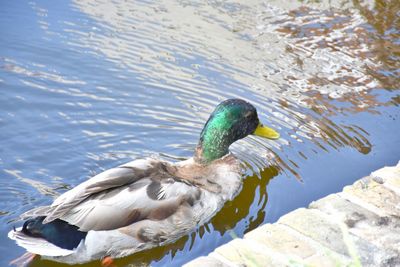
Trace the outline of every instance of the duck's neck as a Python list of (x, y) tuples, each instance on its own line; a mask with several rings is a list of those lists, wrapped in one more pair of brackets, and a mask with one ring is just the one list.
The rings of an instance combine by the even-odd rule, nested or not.
[(232, 126), (225, 120), (219, 120), (215, 117), (212, 117), (206, 124), (201, 133), (199, 142), (196, 149), (195, 158), (196, 161), (203, 164), (207, 164), (211, 162), (224, 156), (229, 153), (229, 147), (234, 141), (229, 130), (228, 129)]
[(227, 145), (222, 142), (222, 143), (217, 144), (210, 142), (201, 142), (201, 140), (197, 146), (195, 154), (195, 161), (200, 163), (203, 164), (208, 164), (217, 159), (221, 158), (229, 153), (229, 146), (230, 144)]

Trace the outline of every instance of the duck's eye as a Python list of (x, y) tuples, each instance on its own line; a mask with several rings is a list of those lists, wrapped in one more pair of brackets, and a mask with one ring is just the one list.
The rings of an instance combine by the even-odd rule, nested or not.
[(245, 118), (250, 118), (251, 117), (253, 113), (250, 111), (249, 111), (245, 114)]

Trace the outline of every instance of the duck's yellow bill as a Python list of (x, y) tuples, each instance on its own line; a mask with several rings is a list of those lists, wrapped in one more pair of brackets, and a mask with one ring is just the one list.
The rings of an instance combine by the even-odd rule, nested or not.
[(257, 136), (258, 136), (270, 139), (277, 139), (281, 136), (280, 135), (278, 132), (271, 128), (265, 126), (260, 123), (257, 127), (253, 134)]

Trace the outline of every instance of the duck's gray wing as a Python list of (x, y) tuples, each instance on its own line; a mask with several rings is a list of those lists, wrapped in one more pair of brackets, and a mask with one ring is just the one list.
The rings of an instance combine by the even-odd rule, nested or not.
[(133, 161), (124, 165), (106, 171), (97, 175), (57, 198), (50, 207), (39, 210), (45, 218), (44, 223), (57, 219), (61, 219), (73, 225), (78, 226), (81, 231), (98, 230), (111, 230), (126, 226), (138, 221), (146, 219), (155, 220), (162, 220), (172, 215), (183, 205), (192, 205), (200, 196), (200, 190), (189, 183), (182, 182), (169, 175), (162, 162), (151, 159)]
[(189, 206), (194, 204), (200, 197), (200, 191), (197, 187), (168, 178), (159, 180), (150, 178), (143, 178), (133, 183), (125, 186), (104, 191), (90, 196), (61, 216), (60, 219), (68, 222), (73, 225), (78, 226), (81, 231), (98, 230), (111, 230), (123, 227), (145, 219), (160, 221), (174, 214), (182, 205)]
[(133, 183), (139, 180), (152, 175), (152, 172), (157, 172), (162, 164), (161, 162), (150, 158), (146, 159), (135, 160), (115, 168), (107, 170), (93, 177), (61, 195), (49, 206), (47, 206), (36, 208), (25, 213), (20, 217), (24, 218), (38, 216), (46, 216), (44, 223), (50, 222), (58, 218), (60, 218), (74, 207), (92, 195), (114, 188)]

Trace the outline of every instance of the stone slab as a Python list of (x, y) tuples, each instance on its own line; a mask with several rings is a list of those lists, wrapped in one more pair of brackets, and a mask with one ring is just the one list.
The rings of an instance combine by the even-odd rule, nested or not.
[(229, 267), (233, 265), (231, 264), (227, 264), (211, 256), (204, 256), (197, 258), (194, 260), (182, 266), (187, 267), (206, 267), (204, 266), (211, 267)]
[(355, 182), (353, 185), (344, 187), (343, 192), (338, 194), (352, 201), (352, 199), (357, 198), (362, 201), (357, 203), (359, 206), (363, 202), (368, 205), (368, 204), (376, 207), (379, 211), (387, 216), (395, 216), (400, 217), (400, 195), (398, 195), (393, 191), (386, 187), (381, 183), (376, 182), (372, 177), (366, 177)]
[(349, 256), (346, 244), (344, 243), (342, 232), (338, 224), (334, 222), (325, 214), (318, 210), (314, 209), (310, 209), (300, 208), (285, 215), (278, 220), (278, 223), (288, 226), (302, 234), (312, 239), (326, 247), (342, 255)]
[(286, 259), (285, 257), (282, 257), (278, 254), (273, 252), (266, 247), (250, 240), (237, 238), (226, 244), (216, 249), (215, 253), (220, 255), (229, 261), (239, 266), (287, 266), (290, 259)]
[(313, 245), (302, 237), (302, 235), (294, 233), (287, 226), (278, 224), (266, 224), (248, 233), (243, 237), (246, 239), (253, 240), (270, 248), (270, 249), (278, 251), (285, 254), (297, 256), (304, 259), (313, 255), (317, 253), (318, 251)]

